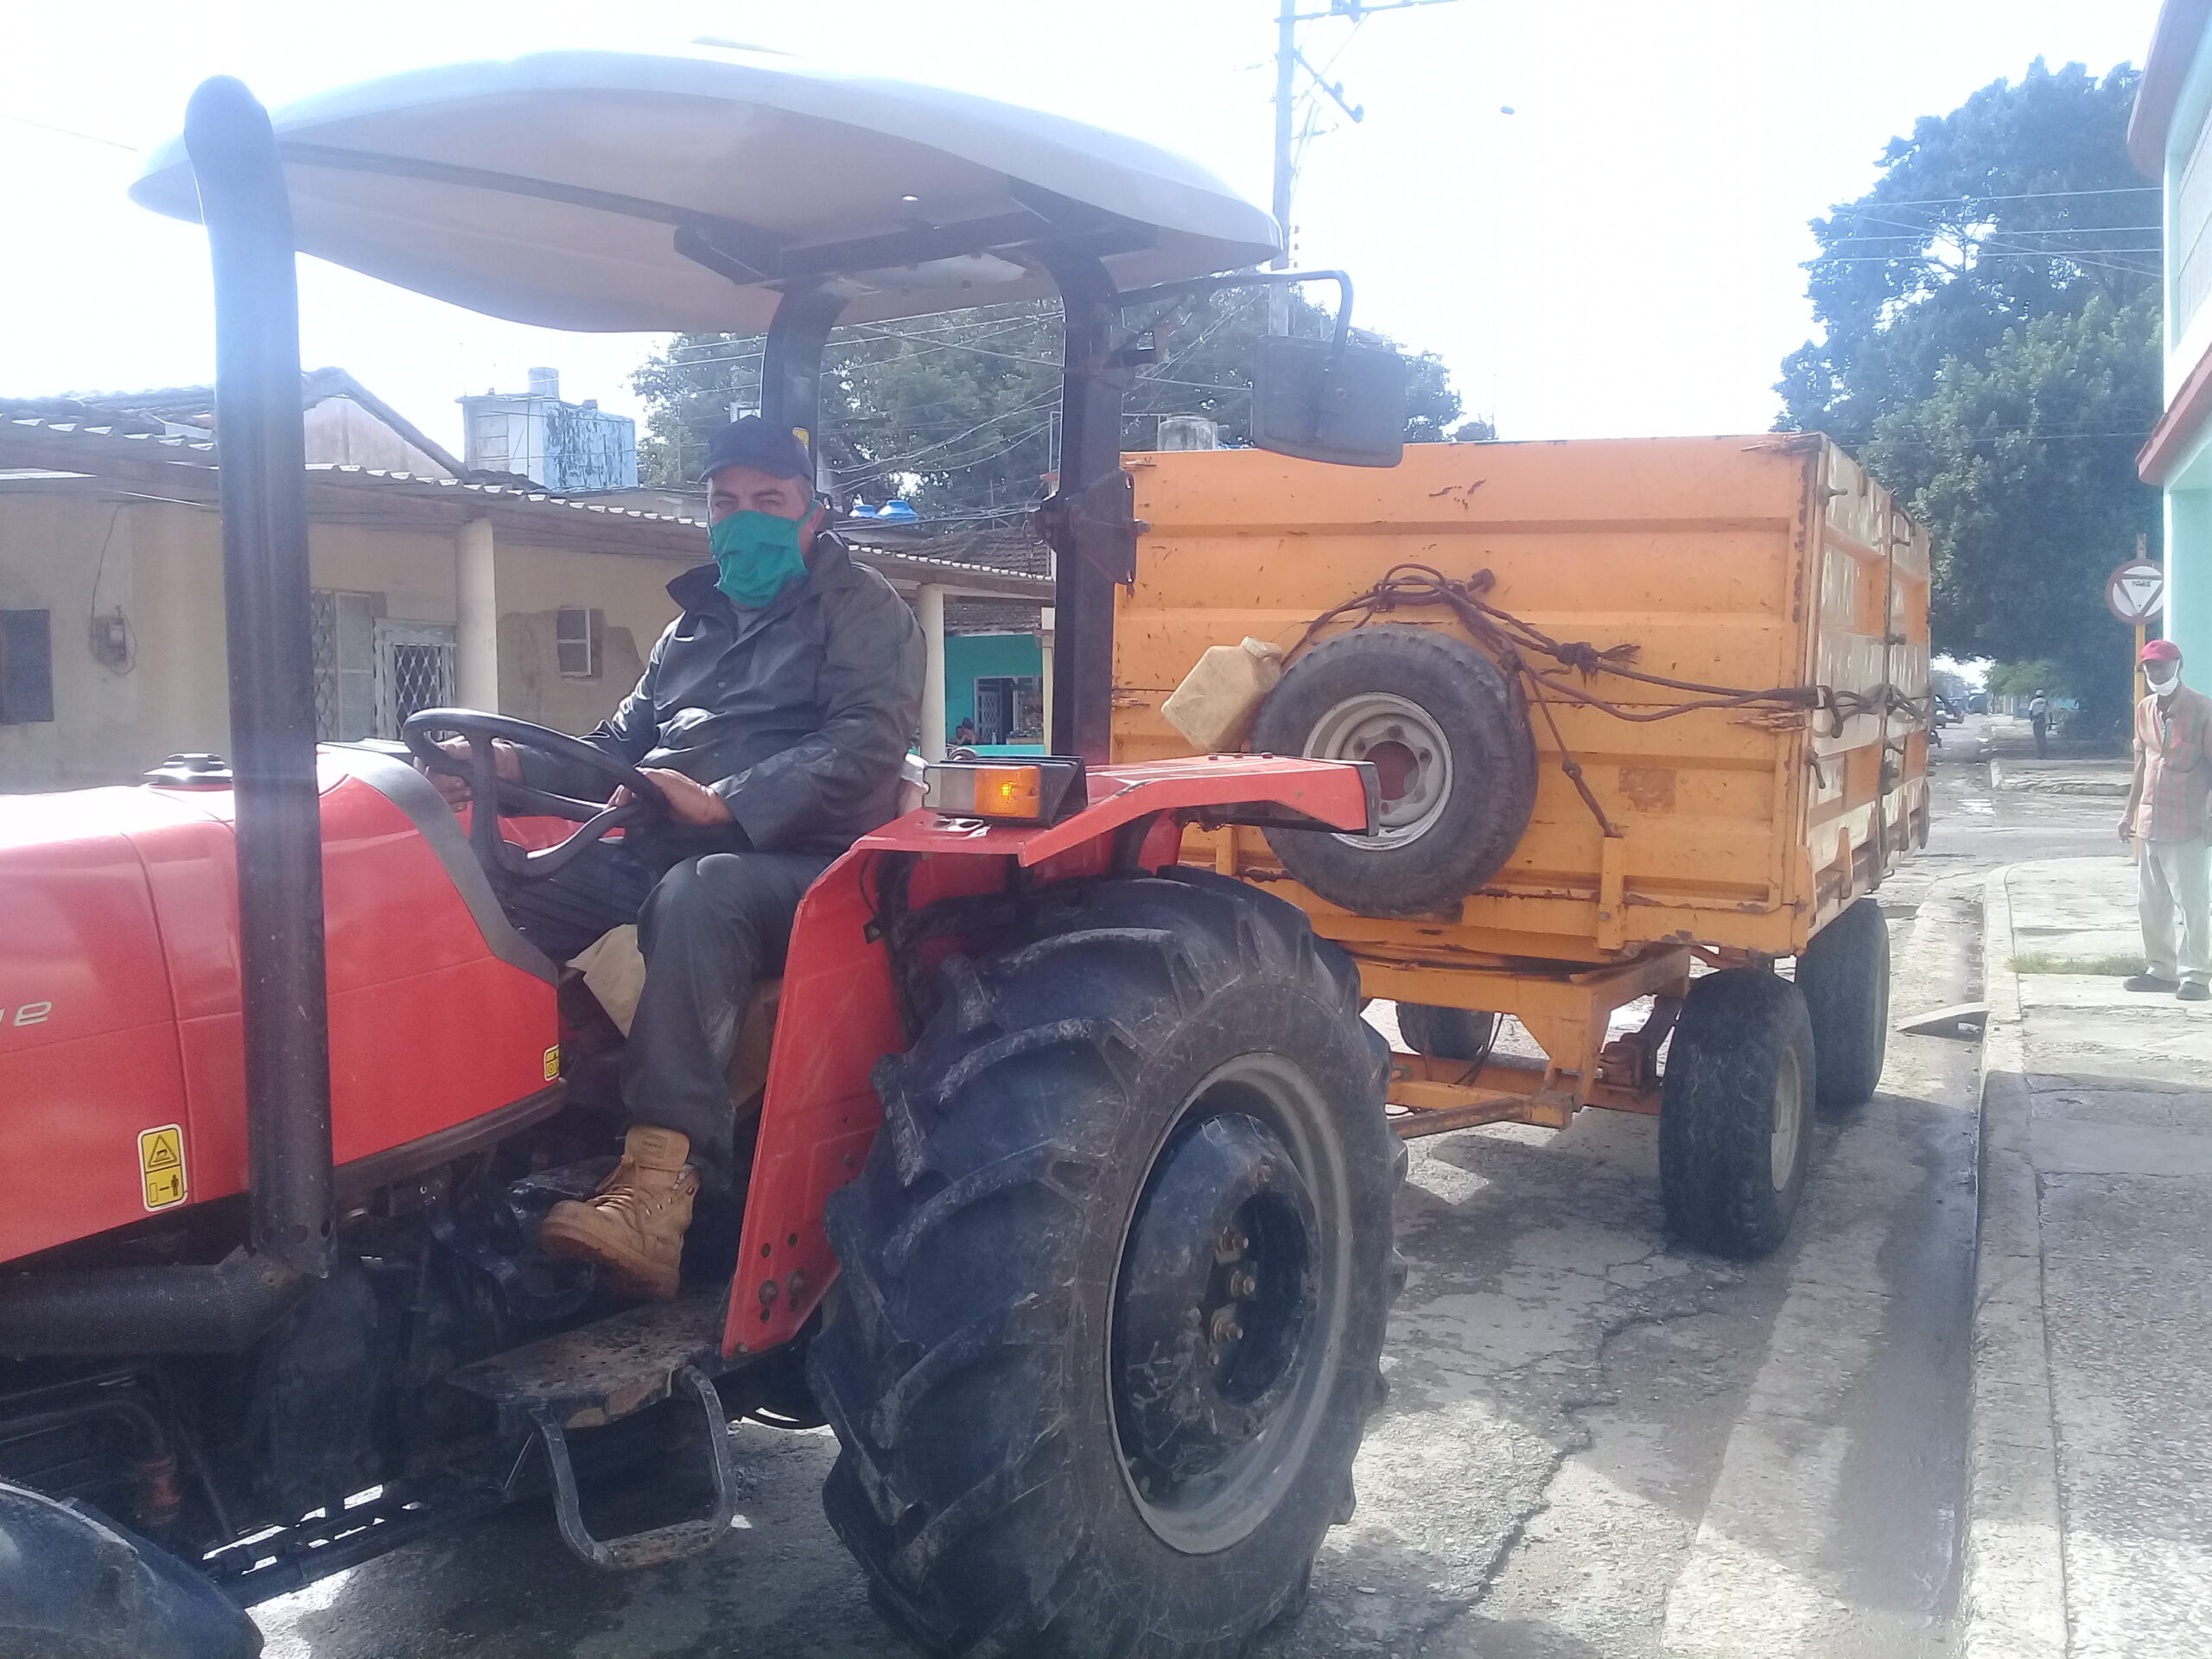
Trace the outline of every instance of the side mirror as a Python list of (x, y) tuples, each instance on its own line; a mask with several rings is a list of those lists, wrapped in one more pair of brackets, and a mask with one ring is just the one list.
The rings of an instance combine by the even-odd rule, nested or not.
[(1256, 359), (1251, 438), (1256, 447), (1295, 457), (1334, 464), (1388, 467), (1402, 458), (1409, 374), (1405, 359), (1392, 350), (1268, 334), (1261, 338)]

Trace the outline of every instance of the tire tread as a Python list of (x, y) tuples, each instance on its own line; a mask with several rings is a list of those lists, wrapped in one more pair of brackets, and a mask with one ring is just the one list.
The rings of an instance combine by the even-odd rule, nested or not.
[[(974, 1401), (1030, 1388), (1056, 1353), (1069, 1290), (1037, 1281), (994, 1306), (992, 1285), (1020, 1278), (991, 1241), (1079, 1208), (1102, 1173), (1107, 1129), (1085, 1106), (1090, 1094), (1133, 1086), (1147, 1052), (1173, 1028), (1204, 1019), (1210, 999), (1259, 976), (1340, 1013), (1357, 1030), (1357, 971), (1287, 903), (1208, 871), (1178, 871), (1097, 884), (1064, 930), (979, 963), (960, 956), (938, 1014), (909, 1052), (878, 1065), (887, 1126), (859, 1180), (832, 1196), (824, 1219), (848, 1281), (842, 1309), (813, 1343), (807, 1369), (841, 1447), (823, 1499), (834, 1529), (869, 1573), (880, 1607), (930, 1651), (973, 1659), (994, 1653), (1106, 1659), (1120, 1654), (1225, 1659), (1245, 1640), (1166, 1643), (1159, 1622), (1103, 1604), (1066, 1518), (1030, 1512), (1071, 1432), (1064, 1414), (1033, 1424), (1022, 1446), (1003, 1447), (1004, 1426), (973, 1422)], [(1380, 1111), (1384, 1059), (1361, 1072), (1373, 1093), (1372, 1150), (1385, 1215), (1405, 1160)], [(1040, 1064), (1078, 1080), (1064, 1090), (1043, 1090), (1061, 1125), (1048, 1135), (993, 1105), (1036, 1081)], [(919, 1287), (964, 1280), (963, 1317), (916, 1301)], [(1354, 1400), (1351, 1438), (1382, 1398), (1378, 1363)], [(1395, 1296), (1403, 1265), (1386, 1243), (1375, 1299)], [(995, 1595), (975, 1594), (979, 1569)], [(963, 1578), (940, 1582), (956, 1559)]]
[(1838, 1114), (1866, 1103), (1878, 1089), (1886, 1046), (1890, 993), (1890, 955), (1887, 926), (1878, 902), (1869, 895), (1848, 906), (1816, 934), (1797, 959), (1796, 980), (1807, 1005), (1819, 1067), (1818, 1103), (1823, 1111)]
[(1803, 1000), (1794, 985), (1763, 969), (1737, 968), (1695, 979), (1673, 1034), (1662, 1079), (1660, 1145), (1662, 1195), (1670, 1230), (1700, 1248), (1743, 1260), (1762, 1256), (1777, 1248), (1786, 1236), (1804, 1182), (1811, 1124), (1809, 1110), (1801, 1122), (1795, 1177), (1781, 1193), (1772, 1185), (1769, 1149), (1775, 1079), (1785, 1047), (1796, 1046), (1803, 1071), (1804, 1105), (1809, 1109), (1817, 1086), (1817, 1068)]

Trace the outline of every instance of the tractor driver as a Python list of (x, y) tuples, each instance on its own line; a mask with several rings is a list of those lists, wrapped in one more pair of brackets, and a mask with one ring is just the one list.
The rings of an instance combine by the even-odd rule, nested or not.
[[(597, 1263), (618, 1292), (664, 1300), (677, 1294), (682, 1245), (700, 1184), (723, 1190), (732, 1182), (736, 1116), (728, 1077), (745, 1008), (757, 981), (780, 972), (798, 905), (812, 880), (859, 836), (896, 817), (902, 763), (919, 721), (925, 649), (914, 615), (884, 578), (852, 561), (841, 540), (823, 530), (809, 455), (793, 433), (747, 416), (720, 432), (706, 460), (712, 563), (690, 569), (668, 585), (682, 612), (657, 642), (634, 691), (584, 741), (636, 766), (666, 793), (672, 824), (592, 849), (551, 879), (520, 887), (507, 901), (518, 927), (556, 961), (567, 962), (608, 930), (634, 921), (646, 969), (624, 1058), (620, 1088), (629, 1125), (620, 1162), (591, 1199), (556, 1205), (540, 1232), (546, 1254)], [(571, 796), (582, 792), (555, 760), (499, 745), (500, 774)]]

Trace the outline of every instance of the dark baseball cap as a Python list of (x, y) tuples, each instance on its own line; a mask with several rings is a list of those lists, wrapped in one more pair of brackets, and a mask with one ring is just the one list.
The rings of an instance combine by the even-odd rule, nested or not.
[(707, 479), (723, 467), (741, 464), (772, 476), (814, 480), (814, 468), (804, 447), (792, 430), (772, 424), (761, 417), (747, 416), (728, 423), (714, 436), (700, 474)]

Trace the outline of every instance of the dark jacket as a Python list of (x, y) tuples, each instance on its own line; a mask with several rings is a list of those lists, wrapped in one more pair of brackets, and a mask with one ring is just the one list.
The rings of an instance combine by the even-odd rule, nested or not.
[[(913, 613), (880, 575), (854, 563), (841, 541), (825, 533), (816, 538), (807, 575), (758, 612), (739, 608), (721, 591), (713, 563), (690, 569), (667, 585), (683, 612), (656, 643), (636, 690), (584, 741), (635, 766), (668, 767), (708, 785), (728, 804), (743, 842), (723, 832), (684, 830), (658, 838), (673, 856), (733, 843), (765, 850), (836, 852), (895, 816), (901, 763), (918, 729), (924, 678), (924, 642)], [(526, 780), (559, 791), (564, 780), (556, 762), (525, 753)]]

